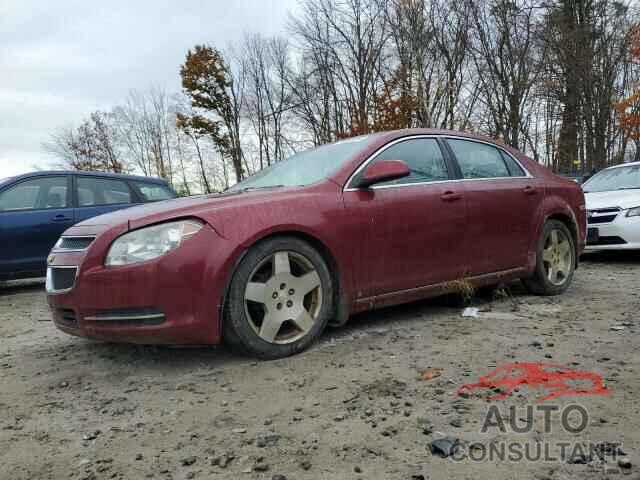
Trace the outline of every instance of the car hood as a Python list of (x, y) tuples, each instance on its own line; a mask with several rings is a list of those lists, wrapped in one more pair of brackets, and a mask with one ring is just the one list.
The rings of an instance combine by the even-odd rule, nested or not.
[(585, 193), (586, 207), (589, 210), (613, 207), (619, 207), (623, 209), (626, 209), (640, 206), (640, 189), (635, 189), (633, 190), (621, 190)]
[(116, 227), (120, 230), (133, 230), (144, 226), (179, 218), (196, 217), (207, 222), (222, 235), (221, 228), (210, 221), (215, 215), (216, 210), (229, 207), (266, 205), (270, 201), (289, 197), (303, 189), (297, 187), (289, 188), (264, 189), (245, 192), (230, 192), (182, 198), (145, 204), (112, 212), (88, 219), (77, 224), (71, 228), (96, 233)]

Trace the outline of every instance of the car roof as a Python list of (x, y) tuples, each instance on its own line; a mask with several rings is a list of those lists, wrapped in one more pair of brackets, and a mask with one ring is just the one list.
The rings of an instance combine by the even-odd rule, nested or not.
[(622, 163), (620, 164), (608, 167), (605, 169), (603, 170), (626, 167), (631, 166), (640, 166), (640, 161), (638, 161), (634, 162)]
[(11, 177), (10, 180), (18, 180), (40, 176), (65, 174), (68, 175), (76, 175), (96, 177), (105, 177), (126, 180), (131, 180), (164, 185), (168, 184), (167, 180), (159, 177), (150, 177), (135, 175), (100, 172), (94, 172), (74, 170), (48, 170), (46, 171), (39, 171), (31, 172)]
[(507, 146), (504, 142), (498, 141), (485, 135), (475, 133), (445, 129), (425, 128), (407, 128), (380, 132), (372, 134), (381, 138), (390, 138), (388, 137), (399, 138), (404, 136), (421, 135), (434, 135), (467, 138), (473, 140), (477, 140), (494, 144), (501, 146)]

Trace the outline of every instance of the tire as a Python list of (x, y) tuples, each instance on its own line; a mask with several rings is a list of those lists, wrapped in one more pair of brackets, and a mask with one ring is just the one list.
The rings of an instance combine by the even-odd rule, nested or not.
[(322, 256), (309, 244), (295, 237), (273, 237), (253, 246), (237, 266), (232, 278), (223, 313), (223, 341), (234, 349), (248, 355), (266, 359), (283, 358), (300, 352), (309, 346), (323, 331), (334, 312), (334, 289), (331, 273)]
[(556, 220), (550, 220), (545, 223), (536, 251), (536, 264), (534, 274), (529, 278), (522, 280), (528, 291), (537, 295), (551, 296), (563, 293), (570, 285), (574, 274), (576, 258), (576, 248), (573, 236), (564, 223)]

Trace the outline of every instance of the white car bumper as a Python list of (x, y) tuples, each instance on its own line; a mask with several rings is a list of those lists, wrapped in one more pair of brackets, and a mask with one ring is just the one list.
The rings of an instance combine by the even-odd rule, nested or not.
[[(619, 211), (613, 220), (609, 221), (610, 217), (594, 215), (589, 217), (586, 251), (601, 250), (623, 250), (640, 249), (640, 216), (627, 217), (628, 210), (624, 209)], [(592, 229), (597, 229), (597, 231), (588, 231)]]

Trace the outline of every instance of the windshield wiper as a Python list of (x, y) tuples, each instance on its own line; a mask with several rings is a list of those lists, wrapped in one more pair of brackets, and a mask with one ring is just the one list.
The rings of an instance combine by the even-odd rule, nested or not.
[(619, 187), (621, 188), (617, 188), (617, 190), (627, 190), (640, 189), (640, 187)]

